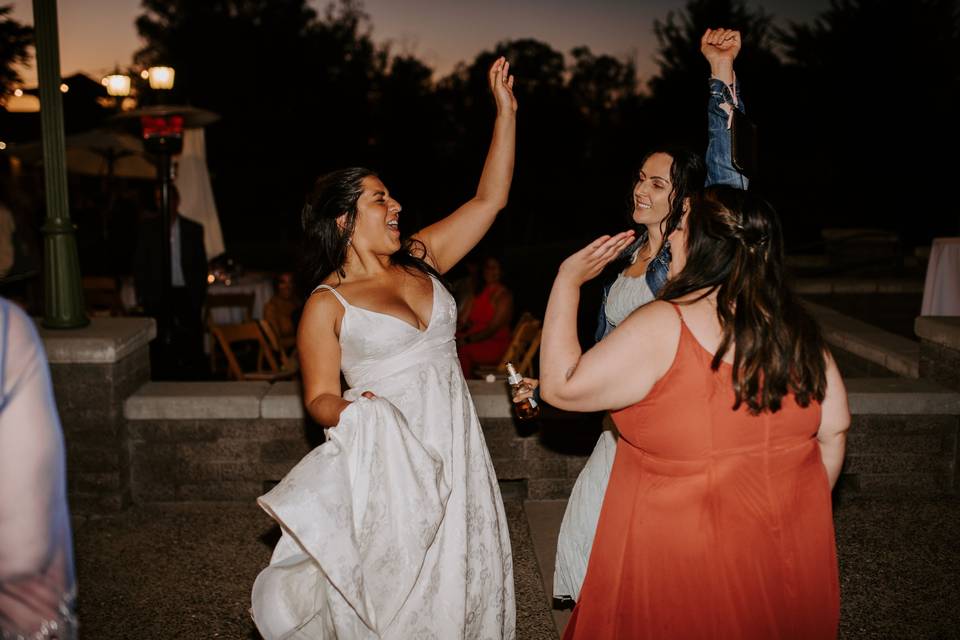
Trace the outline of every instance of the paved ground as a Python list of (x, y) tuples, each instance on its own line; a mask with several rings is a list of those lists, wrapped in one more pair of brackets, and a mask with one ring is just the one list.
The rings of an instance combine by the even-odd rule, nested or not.
[[(79, 606), (82, 640), (154, 640), (223, 638), (246, 640), (260, 639), (248, 614), (251, 587), (258, 571), (268, 563), (273, 546), (279, 537), (279, 529), (255, 505), (227, 503), (198, 503), (134, 507), (118, 515), (75, 522), (76, 559), (80, 589)], [(505, 491), (505, 502), (514, 556), (518, 627), (518, 637), (527, 640), (555, 640), (556, 632), (544, 592), (521, 500)]]
[[(267, 562), (279, 532), (257, 507), (245, 504), (202, 503), (196, 504), (137, 507), (118, 515), (75, 522), (76, 551), (80, 585), (80, 610), (83, 640), (209, 638), (258, 639), (247, 613), (250, 588), (257, 573)], [(960, 637), (960, 498), (887, 501), (853, 501), (838, 505), (835, 511), (842, 586), (841, 639), (908, 638), (945, 640)], [(544, 640), (557, 638), (557, 628), (567, 621), (563, 611), (552, 617), (544, 584), (550, 585), (552, 546), (564, 505), (563, 501), (524, 502), (508, 490), (504, 493), (515, 558), (519, 640)]]

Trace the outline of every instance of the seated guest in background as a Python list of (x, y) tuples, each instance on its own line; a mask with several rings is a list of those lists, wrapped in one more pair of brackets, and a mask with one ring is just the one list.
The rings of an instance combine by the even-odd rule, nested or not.
[(281, 347), (286, 348), (294, 346), (296, 342), (296, 317), (303, 304), (295, 290), (294, 275), (290, 272), (283, 272), (277, 276), (275, 283), (276, 292), (264, 306), (263, 317), (270, 324), (277, 336)]
[(474, 366), (498, 363), (509, 345), (511, 338), (510, 322), (513, 312), (513, 296), (509, 289), (501, 283), (502, 269), (498, 258), (488, 257), (482, 262), (482, 288), (473, 298), (465, 322), (457, 335), (458, 341), (458, 353), (465, 378), (471, 378)]
[(161, 264), (162, 241), (159, 215), (145, 218), (140, 225), (137, 247), (134, 259), (134, 275), (138, 301), (143, 308), (146, 315), (161, 319), (166, 315), (169, 319), (169, 327), (158, 326), (158, 338), (151, 342), (151, 363), (155, 379), (180, 379), (201, 378), (205, 376), (206, 362), (203, 353), (203, 328), (202, 311), (206, 295), (208, 268), (203, 239), (204, 233), (202, 225), (178, 214), (180, 201), (178, 189), (170, 185), (170, 228), (168, 232), (170, 251), (170, 299), (164, 300), (162, 295)]

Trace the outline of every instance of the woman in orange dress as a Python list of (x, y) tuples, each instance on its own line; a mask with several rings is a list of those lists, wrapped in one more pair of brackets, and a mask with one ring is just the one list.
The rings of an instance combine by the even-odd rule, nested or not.
[(584, 411), (610, 409), (621, 436), (580, 599), (564, 634), (565, 639), (642, 638), (836, 638), (839, 614), (839, 588), (830, 494), (842, 466), (849, 414), (842, 380), (816, 325), (784, 283), (780, 226), (774, 210), (757, 195), (727, 187), (711, 187), (691, 208), (688, 219), (674, 235), (674, 268), (683, 268), (654, 302), (637, 310), (607, 338), (583, 355), (577, 342), (576, 315), (580, 285), (593, 276), (630, 241), (630, 231), (597, 241), (563, 262), (546, 311), (541, 352), (541, 386), (544, 400), (562, 409)]

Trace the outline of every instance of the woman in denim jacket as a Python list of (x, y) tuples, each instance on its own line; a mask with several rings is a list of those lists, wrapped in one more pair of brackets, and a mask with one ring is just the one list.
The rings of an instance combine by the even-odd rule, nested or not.
[[(650, 152), (645, 156), (633, 190), (633, 221), (642, 228), (637, 239), (622, 253), (618, 277), (604, 286), (595, 338), (599, 341), (635, 309), (653, 300), (671, 275), (671, 252), (669, 238), (680, 226), (691, 196), (707, 185), (724, 184), (747, 189), (747, 179), (732, 166), (730, 125), (734, 109), (743, 110), (732, 65), (741, 45), (739, 32), (725, 29), (707, 30), (701, 41), (701, 50), (711, 66), (706, 167), (699, 156), (688, 151), (670, 148)], [(597, 522), (616, 448), (616, 434), (609, 419), (605, 419), (605, 429), (573, 488), (562, 523), (558, 541), (554, 582), (554, 597), (577, 600), (589, 557)], [(529, 386), (536, 387), (538, 381), (528, 380)], [(518, 402), (529, 394), (515, 396)]]

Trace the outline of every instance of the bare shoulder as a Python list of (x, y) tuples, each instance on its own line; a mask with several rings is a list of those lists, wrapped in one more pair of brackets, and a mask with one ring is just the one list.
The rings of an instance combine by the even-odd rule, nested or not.
[(629, 327), (634, 331), (641, 331), (648, 335), (652, 333), (660, 333), (664, 335), (677, 333), (679, 329), (679, 314), (673, 304), (659, 299), (637, 308), (620, 326)]
[(313, 335), (326, 330), (331, 330), (337, 333), (339, 325), (344, 313), (344, 307), (333, 292), (328, 289), (319, 289), (310, 295), (305, 304), (299, 325), (301, 334), (305, 333)]

